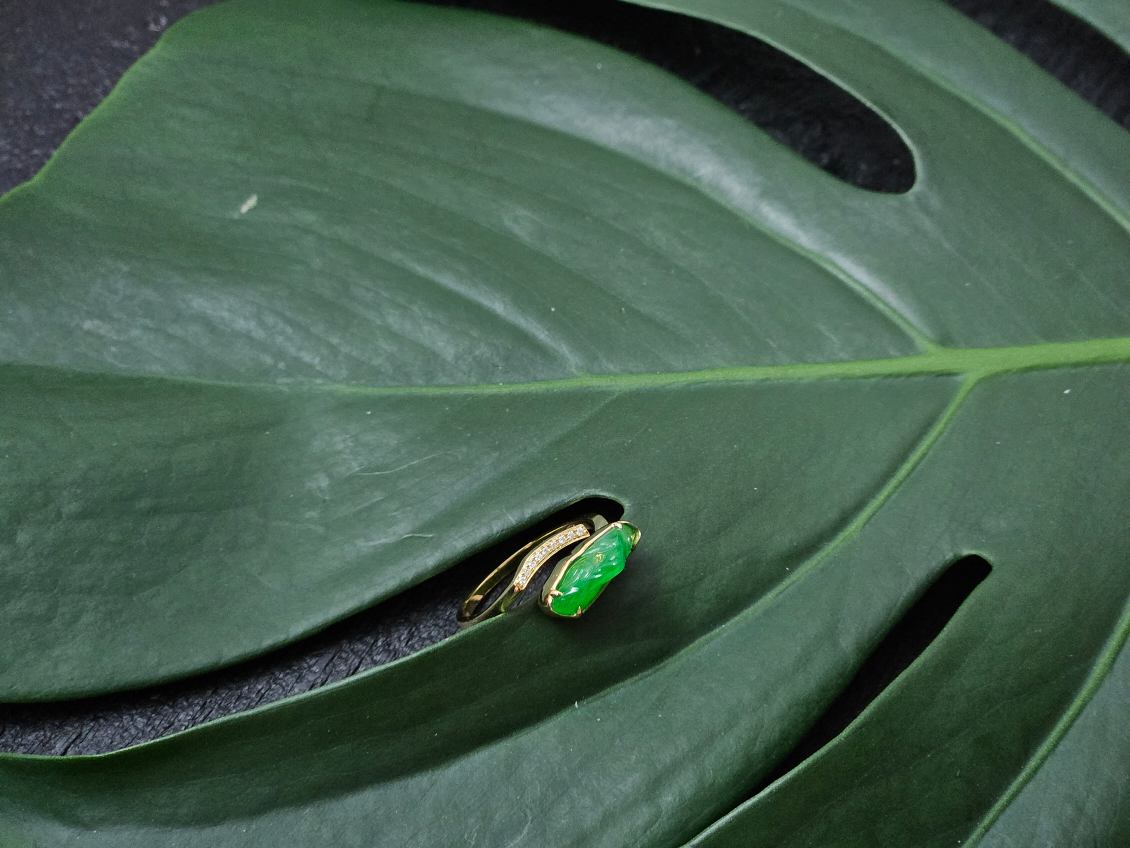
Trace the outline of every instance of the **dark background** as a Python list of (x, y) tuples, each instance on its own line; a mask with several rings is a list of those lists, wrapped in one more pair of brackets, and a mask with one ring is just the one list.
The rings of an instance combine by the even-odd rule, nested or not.
[[(0, 751), (52, 754), (79, 754), (113, 750), (311, 689), (411, 653), (453, 633), (455, 605), (508, 543), (503, 543), (421, 586), (294, 645), (240, 665), (180, 682), (106, 697), (42, 705), (0, 705)], [(451, 4), (507, 12), (597, 38), (668, 68), (731, 107), (822, 168), (854, 184), (880, 191), (905, 191), (914, 181), (912, 158), (892, 128), (857, 101), (799, 63), (757, 41), (693, 19), (605, 2), (540, 3), (529, 0), (467, 0)], [(209, 0), (0, 0), (0, 193), (32, 177), (73, 127), (106, 95), (120, 76), (173, 22)], [(1090, 27), (1042, 0), (949, 0), (951, 4), (1015, 46), (1122, 125), (1130, 129), (1130, 57)], [(785, 764), (799, 760), (842, 727), (926, 646), (990, 569), (987, 563), (971, 558), (957, 562), (895, 627), (860, 670), (855, 681)]]

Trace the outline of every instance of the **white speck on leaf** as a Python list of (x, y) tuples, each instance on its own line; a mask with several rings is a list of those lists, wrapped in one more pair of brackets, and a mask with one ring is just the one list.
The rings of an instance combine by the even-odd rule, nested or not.
[(1071, 390), (1069, 387), (1067, 390), (1066, 388), (1063, 392), (1064, 395), (1070, 394)]
[(239, 209), (239, 214), (244, 215), (253, 209), (258, 204), (258, 198), (257, 194), (251, 194), (242, 204)]

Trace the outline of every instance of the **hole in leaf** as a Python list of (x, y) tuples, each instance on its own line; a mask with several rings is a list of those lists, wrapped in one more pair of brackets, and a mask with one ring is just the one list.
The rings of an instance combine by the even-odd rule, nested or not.
[(714, 23), (678, 13), (604, 0), (580, 0), (570, 3), (542, 3), (531, 0), (419, 0), (433, 5), (454, 6), (508, 15), (577, 34), (614, 47), (666, 69), (726, 105), (823, 170), (857, 187), (880, 192), (897, 193), (909, 191), (915, 180), (914, 157), (897, 131), (871, 108), (809, 66), (761, 40)]
[(101, 753), (134, 745), (317, 688), (417, 652), (456, 633), (457, 606), (486, 573), (522, 543), (574, 517), (596, 512), (613, 521), (623, 517), (623, 506), (608, 498), (590, 497), (569, 506), (495, 544), (421, 584), (307, 638), (243, 663), (171, 683), (125, 693), (50, 703), (0, 704), (0, 752), (62, 756)]
[(794, 769), (836, 737), (904, 671), (930, 646), (976, 588), (991, 572), (991, 565), (979, 555), (968, 555), (957, 560), (941, 573), (891, 628), (858, 669), (853, 678), (802, 737), (755, 789), (751, 797)]
[(1121, 125), (1130, 129), (1130, 55), (1094, 26), (1046, 0), (946, 0), (955, 8), (1008, 43)]

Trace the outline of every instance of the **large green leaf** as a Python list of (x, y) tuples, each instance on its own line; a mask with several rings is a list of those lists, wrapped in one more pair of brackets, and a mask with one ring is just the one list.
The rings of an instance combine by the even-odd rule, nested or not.
[[(906, 195), (877, 195), (837, 182), (678, 79), (587, 40), (492, 16), (394, 2), (235, 0), (179, 23), (68, 141), (39, 177), (1, 202), (0, 700), (39, 700), (118, 690), (216, 667), (286, 642), (421, 581), (496, 539), (589, 493), (618, 498), (645, 538), (629, 569), (582, 623), (556, 624), (525, 608), (406, 659), (311, 694), (111, 755), (77, 758), (0, 757), (0, 843), (15, 845), (433, 845), (786, 846), (1119, 845), (1130, 841), (1127, 633), (1130, 373), (1130, 143), (1115, 125), (945, 5), (897, 0), (697, 0), (668, 5), (767, 39), (824, 72), (889, 118), (914, 152), (918, 182)], [(749, 796), (843, 686), (893, 621), (956, 556), (980, 552), (995, 568), (931, 647), (837, 739), (764, 791)]]

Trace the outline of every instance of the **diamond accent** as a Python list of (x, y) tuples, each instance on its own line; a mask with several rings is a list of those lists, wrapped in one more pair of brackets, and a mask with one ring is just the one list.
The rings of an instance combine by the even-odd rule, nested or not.
[(547, 560), (563, 549), (589, 536), (591, 531), (583, 524), (576, 524), (557, 533), (542, 542), (523, 558), (514, 578), (514, 586), (519, 591), (524, 590), (534, 575)]

